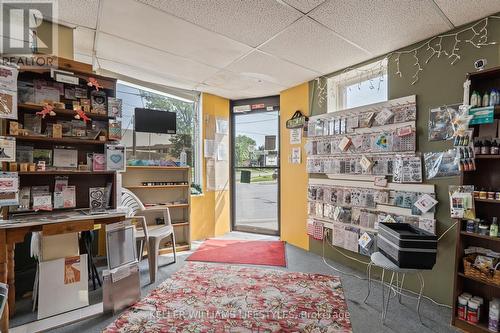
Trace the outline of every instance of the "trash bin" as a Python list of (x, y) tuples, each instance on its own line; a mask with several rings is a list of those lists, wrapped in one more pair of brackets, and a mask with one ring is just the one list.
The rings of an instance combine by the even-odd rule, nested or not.
[(241, 171), (240, 182), (243, 183), (250, 183), (251, 177), (251, 171), (247, 170), (243, 170)]

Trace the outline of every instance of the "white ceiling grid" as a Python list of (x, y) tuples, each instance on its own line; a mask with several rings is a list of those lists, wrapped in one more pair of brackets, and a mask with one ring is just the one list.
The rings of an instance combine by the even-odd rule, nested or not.
[(461, 25), (500, 11), (500, 0), (257, 0), (59, 0), (59, 22), (74, 27), (75, 59), (93, 63), (95, 67), (113, 71), (145, 81), (207, 92), (234, 99), (274, 95), (287, 88), (325, 74), (347, 67), (449, 30), (453, 26)]

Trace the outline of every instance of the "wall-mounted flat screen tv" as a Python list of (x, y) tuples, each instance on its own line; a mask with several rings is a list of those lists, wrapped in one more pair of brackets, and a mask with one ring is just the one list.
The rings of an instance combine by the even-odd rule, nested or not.
[(157, 133), (168, 134), (176, 134), (176, 113), (174, 112), (157, 110), (151, 109), (139, 108), (135, 108), (135, 120), (134, 120), (136, 132)]

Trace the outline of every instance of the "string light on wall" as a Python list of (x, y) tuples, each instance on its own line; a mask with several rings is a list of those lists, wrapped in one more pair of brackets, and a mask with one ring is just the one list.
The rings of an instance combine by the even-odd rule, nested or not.
[[(440, 58), (443, 54), (444, 55), (451, 60), (450, 64), (453, 65), (461, 59), (459, 44), (462, 42), (472, 45), (474, 47), (479, 49), (486, 46), (497, 44), (497, 41), (488, 41), (488, 24), (490, 19), (500, 19), (500, 17), (494, 16), (490, 16), (479, 21), (471, 26), (458, 31), (454, 33), (445, 34), (433, 37), (427, 41), (412, 49), (402, 51), (392, 52), (387, 55), (388, 59), (394, 58), (394, 61), (396, 65), (396, 75), (402, 78), (402, 73), (400, 69), (400, 63), (401, 55), (411, 54), (415, 60), (415, 72), (412, 77), (413, 79), (411, 85), (414, 85), (419, 79), (419, 75), (423, 70), (421, 60), (418, 55), (422, 49), (430, 53), (424, 62), (426, 65), (434, 57)], [(449, 51), (443, 48), (443, 43), (445, 39), (453, 38), (453, 45)], [(466, 39), (462, 39), (469, 34), (472, 34), (470, 38)]]
[(325, 102), (326, 102), (327, 98), (327, 80), (323, 77), (319, 77), (317, 78), (316, 79), (316, 87), (317, 97), (318, 101), (317, 102), (319, 107), (322, 107)]
[[(389, 61), (394, 61), (396, 76), (403, 77), (400, 65), (402, 56), (408, 55), (414, 59), (413, 65), (415, 70), (412, 76), (411, 86), (415, 84), (419, 81), (420, 75), (424, 70), (425, 64), (427, 64), (434, 58), (440, 58), (444, 56), (450, 60), (450, 65), (454, 65), (461, 60), (460, 45), (462, 43), (468, 44), (478, 49), (488, 46), (497, 44), (497, 41), (489, 41), (489, 36), (488, 25), (492, 19), (499, 20), (500, 16), (490, 16), (479, 21), (468, 27), (453, 33), (449, 33), (435, 36), (415, 47), (409, 50), (397, 51), (389, 53), (384, 57)], [(363, 69), (355, 68), (347, 68), (337, 75), (339, 83), (345, 75), (349, 80), (353, 74), (347, 74), (355, 70), (359, 78), (358, 82), (364, 81), (363, 78), (370, 81), (370, 89), (374, 88), (373, 80), (378, 80), (378, 88), (383, 81), (385, 72), (381, 65), (380, 68)], [(318, 100), (322, 105), (325, 101), (327, 91), (325, 82), (322, 86), (321, 81), (327, 81), (318, 79), (316, 89)], [(377, 78), (373, 75), (378, 71)], [(446, 49), (446, 43), (451, 46)]]

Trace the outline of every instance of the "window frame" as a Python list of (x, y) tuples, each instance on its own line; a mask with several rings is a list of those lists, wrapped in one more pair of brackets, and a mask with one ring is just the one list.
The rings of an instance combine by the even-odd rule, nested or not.
[[(380, 76), (386, 76), (386, 85), (388, 85), (388, 63), (387, 58), (384, 58), (360, 67), (351, 69), (342, 73), (327, 78), (327, 113), (335, 112), (347, 109), (346, 105), (347, 97), (347, 90), (349, 86), (380, 78)], [(378, 102), (388, 101), (388, 92), (384, 100)], [(372, 104), (372, 102), (356, 106), (357, 107)], [(332, 102), (330, 96), (336, 96)]]
[(203, 176), (202, 135), (202, 94), (200, 93), (194, 95), (192, 100), (177, 96), (169, 92), (164, 92), (160, 90), (128, 81), (124, 80), (118, 80), (116, 85), (122, 85), (137, 89), (139, 91), (144, 91), (155, 94), (189, 103), (193, 103), (193, 108), (194, 112), (193, 117), (193, 126), (194, 124), (192, 141), (193, 157), (193, 171), (192, 184), (196, 184), (202, 189), (201, 193), (202, 195), (204, 190), (203, 185)]

